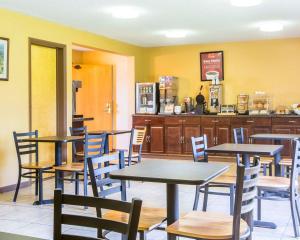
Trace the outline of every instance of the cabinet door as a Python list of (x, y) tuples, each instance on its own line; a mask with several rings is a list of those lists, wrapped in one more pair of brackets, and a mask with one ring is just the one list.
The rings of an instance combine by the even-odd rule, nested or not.
[(192, 154), (192, 148), (191, 137), (196, 137), (200, 136), (200, 125), (185, 125), (187, 126), (183, 126), (183, 153), (188, 154)]
[(164, 126), (162, 125), (150, 125), (149, 130), (149, 136), (150, 152), (153, 153), (163, 153), (164, 151)]
[[(267, 133), (271, 133), (272, 131), (271, 127), (259, 127), (253, 126), (251, 132), (251, 134)], [(255, 140), (254, 143), (257, 144), (272, 144), (272, 141), (266, 140)]]
[[(149, 134), (149, 126), (147, 125), (142, 125), (134, 124), (133, 127), (139, 129), (141, 129), (145, 127), (147, 128), (146, 131), (145, 137), (143, 143), (142, 148), (142, 152), (146, 153), (149, 152), (149, 140), (148, 142), (149, 136), (148, 138)], [(133, 149), (134, 152), (137, 152), (138, 150), (138, 148), (134, 146)]]
[(165, 125), (165, 141), (166, 153), (179, 154), (182, 152), (182, 142), (181, 144), (182, 136), (182, 125)]
[[(293, 128), (291, 128), (284, 126), (274, 126), (272, 130), (272, 133), (283, 134), (293, 134), (294, 132)], [(283, 141), (282, 143), (284, 146), (284, 148), (281, 153), (282, 155), (283, 156), (291, 158), (292, 154), (292, 152), (291, 141)]]
[(231, 138), (230, 136), (231, 136), (230, 126), (216, 126), (216, 137), (215, 144), (218, 145), (225, 143), (229, 143)]
[(213, 126), (203, 126), (202, 129), (202, 134), (205, 134), (207, 137), (207, 143), (208, 147), (211, 147), (215, 145), (215, 127)]

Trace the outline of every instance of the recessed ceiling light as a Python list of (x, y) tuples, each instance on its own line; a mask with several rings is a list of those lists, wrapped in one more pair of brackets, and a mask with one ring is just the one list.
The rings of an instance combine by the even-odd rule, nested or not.
[(122, 19), (132, 19), (137, 18), (141, 15), (142, 11), (140, 8), (131, 6), (115, 6), (117, 7), (112, 7), (107, 10), (112, 16), (112, 17)]
[(260, 31), (267, 32), (275, 32), (282, 31), (283, 29), (283, 24), (284, 23), (280, 22), (274, 21), (276, 22), (265, 22), (260, 24), (259, 27)]
[(165, 31), (164, 35), (168, 38), (185, 38), (188, 34), (189, 32), (186, 30), (168, 30), (170, 31)]
[(256, 6), (262, 3), (262, 0), (231, 0), (231, 4), (234, 6), (239, 7), (249, 7)]

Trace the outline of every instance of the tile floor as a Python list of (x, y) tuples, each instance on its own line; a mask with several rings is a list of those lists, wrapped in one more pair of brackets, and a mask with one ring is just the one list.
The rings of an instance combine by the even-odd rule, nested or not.
[[(0, 194), (0, 231), (25, 235), (47, 239), (52, 239), (53, 209), (53, 205), (33, 206), (32, 203), (35, 199), (34, 194), (34, 187), (29, 187), (20, 190), (20, 192), (17, 203), (12, 203), (13, 192)], [(289, 206), (289, 201), (283, 201), (278, 202), (272, 201), (263, 201), (263, 219), (267, 221), (272, 221), (276, 223), (278, 227), (274, 230), (270, 229), (256, 228), (254, 230), (253, 239), (258, 240), (277, 240), (282, 239), (286, 240), (293, 239), (293, 231)], [(155, 207), (165, 207), (166, 192), (164, 184), (131, 182), (131, 186), (128, 190), (128, 201), (133, 197), (138, 197), (142, 199), (144, 205)], [(180, 211), (185, 212), (190, 211), (192, 207), (194, 198), (194, 186), (186, 186), (180, 185)], [(208, 211), (212, 211), (229, 212), (229, 201), (228, 197), (222, 196), (217, 196), (209, 195)], [(95, 236), (96, 232), (90, 229), (64, 226), (63, 231), (68, 233), (73, 232), (81, 232), (82, 235)], [(44, 182), (45, 190), (45, 199), (52, 197), (54, 186), (54, 180), (49, 180)], [(166, 239), (166, 234), (161, 231), (153, 231), (147, 235), (149, 240), (162, 240)], [(85, 209), (78, 207), (71, 207), (69, 206), (64, 208), (64, 211), (77, 212), (84, 214), (94, 214), (93, 209)], [(74, 187), (73, 183), (66, 183), (66, 193), (73, 193)], [(112, 240), (118, 240), (121, 236), (112, 234), (108, 237)], [(118, 199), (120, 194), (116, 194), (111, 197)]]

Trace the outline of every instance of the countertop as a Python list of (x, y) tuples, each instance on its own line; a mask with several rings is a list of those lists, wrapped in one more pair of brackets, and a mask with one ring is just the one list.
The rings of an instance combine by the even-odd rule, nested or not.
[(94, 120), (94, 118), (92, 117), (76, 117), (78, 118), (73, 118), (72, 121), (74, 122), (89, 121)]
[(260, 115), (223, 115), (209, 114), (205, 115), (187, 114), (181, 114), (177, 115), (173, 114), (174, 115), (160, 114), (156, 114), (158, 115), (152, 114), (133, 114), (133, 116), (150, 117), (189, 117), (227, 117), (225, 118), (232, 117), (255, 117), (253, 118), (262, 117), (284, 117), (300, 118), (300, 115), (292, 114), (278, 114)]

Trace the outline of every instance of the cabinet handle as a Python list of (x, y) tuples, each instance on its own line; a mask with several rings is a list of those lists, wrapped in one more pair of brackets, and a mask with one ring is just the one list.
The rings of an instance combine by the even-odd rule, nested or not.
[(217, 146), (218, 142), (218, 137), (215, 137), (215, 143)]
[(220, 122), (218, 120), (214, 120), (211, 122), (215, 123)]
[(293, 120), (289, 120), (288, 122), (291, 123), (295, 123), (297, 121)]
[(250, 123), (254, 123), (254, 121), (252, 120), (248, 120), (245, 122)]
[(151, 120), (145, 119), (147, 120), (143, 120), (146, 122), (151, 122)]
[(182, 138), (180, 135), (178, 143), (181, 144)]
[(151, 140), (151, 136), (148, 136), (148, 141), (150, 144)]
[(186, 137), (182, 136), (182, 143), (185, 143), (185, 138)]

